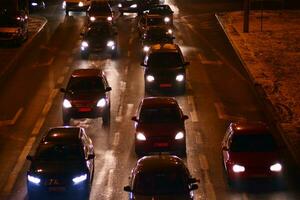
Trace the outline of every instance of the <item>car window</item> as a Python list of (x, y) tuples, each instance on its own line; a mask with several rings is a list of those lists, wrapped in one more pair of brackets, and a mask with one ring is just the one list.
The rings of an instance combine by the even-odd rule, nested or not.
[(181, 120), (181, 118), (180, 111), (175, 107), (163, 107), (161, 108), (142, 108), (141, 111), (139, 119), (141, 123), (160, 123), (177, 122)]
[(59, 144), (45, 143), (40, 145), (35, 156), (36, 160), (53, 161), (75, 160), (81, 160), (84, 158), (82, 149), (80, 145), (78, 144)]
[(254, 135), (248, 134), (250, 135), (235, 135), (233, 136), (231, 141), (230, 150), (233, 152), (267, 152), (276, 150), (277, 146), (271, 134), (264, 134)]
[(89, 10), (91, 12), (100, 12), (104, 14), (109, 13), (111, 13), (111, 11), (110, 7), (106, 4), (102, 4), (96, 3), (98, 4), (92, 4)]
[(183, 61), (179, 53), (175, 52), (160, 52), (156, 53), (153, 53), (148, 56), (147, 61), (147, 66), (153, 68), (167, 68), (178, 67), (183, 65)]
[(135, 194), (146, 195), (158, 195), (179, 194), (184, 194), (188, 192), (188, 185), (186, 176), (183, 172), (178, 170), (179, 171), (169, 170), (171, 171), (151, 172), (141, 172), (137, 174), (134, 181), (133, 190)]
[(164, 25), (165, 24), (163, 20), (163, 18), (147, 18), (147, 26), (151, 26)]
[(70, 90), (74, 92), (81, 91), (96, 90), (103, 91), (104, 93), (105, 89), (104, 85), (102, 81), (99, 77), (74, 77), (73, 79), (72, 77), (68, 85), (67, 90)]

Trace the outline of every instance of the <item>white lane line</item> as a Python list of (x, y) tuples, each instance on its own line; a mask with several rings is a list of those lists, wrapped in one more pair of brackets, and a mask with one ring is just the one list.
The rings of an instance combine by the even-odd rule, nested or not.
[(64, 80), (64, 76), (60, 76), (58, 80), (57, 79), (57, 84), (62, 85)]
[(110, 169), (115, 169), (116, 165), (116, 159), (114, 155), (112, 150), (109, 150), (105, 152), (104, 155), (100, 155), (102, 156), (100, 157), (104, 159), (101, 162), (103, 165), (101, 169), (97, 170), (98, 172), (96, 178), (95, 184), (98, 185), (99, 185), (103, 184), (106, 179), (105, 178), (105, 177)]
[(17, 112), (14, 116), (13, 119), (9, 120), (6, 120), (0, 121), (0, 127), (3, 126), (14, 125), (22, 113), (24, 109), (22, 107), (20, 108), (19, 108)]
[(188, 99), (188, 104), (190, 104), (192, 108), (192, 112), (191, 110), (190, 114), (192, 122), (198, 122), (198, 115), (196, 110), (193, 96), (189, 96), (187, 97)]
[(114, 137), (113, 144), (111, 144), (115, 147), (118, 146), (120, 137), (120, 133), (118, 132), (116, 132)]
[(115, 120), (118, 122), (121, 122), (122, 121), (122, 117), (123, 107), (121, 104), (120, 106)]
[(220, 60), (215, 60), (217, 61), (212, 60), (208, 60), (205, 56), (200, 53), (197, 54), (198, 58), (202, 64), (211, 65), (221, 65), (224, 63)]
[(219, 119), (228, 120), (241, 121), (245, 121), (246, 119), (247, 118), (237, 116), (229, 115), (226, 113), (223, 103), (219, 102), (215, 102), (214, 105), (218, 115)]
[(130, 57), (131, 53), (131, 51), (128, 51), (127, 56)]
[(15, 166), (10, 174), (3, 190), (3, 193), (7, 194), (11, 192), (18, 176), (20, 171), (25, 163), (26, 157), (29, 153), (34, 142), (35, 142), (36, 138), (37, 137), (31, 137), (27, 142), (22, 151), (19, 157), (18, 158), (17, 162)]
[(120, 89), (122, 93), (125, 92), (126, 86), (126, 82), (122, 81), (120, 81)]
[(129, 45), (132, 45), (133, 40), (132, 36), (129, 40)]
[(201, 145), (203, 144), (203, 140), (201, 135), (199, 135), (201, 134), (197, 132), (195, 135), (197, 135), (194, 137), (196, 137), (195, 141), (196, 139), (196, 144)]
[(125, 116), (130, 116), (132, 112), (134, 105), (132, 104), (127, 104), (127, 108)]
[(124, 75), (127, 76), (128, 72), (128, 65), (126, 65), (124, 71)]
[(205, 155), (201, 154), (199, 156), (200, 166), (201, 170), (207, 171), (208, 169), (209, 171), (209, 167), (207, 159)]
[(213, 185), (210, 180), (209, 177), (208, 171), (204, 171), (204, 185), (206, 193), (206, 199), (212, 200), (216, 200), (216, 197)]
[(113, 192), (113, 181), (114, 169), (110, 169), (108, 173), (108, 180), (106, 188), (105, 186), (106, 190), (105, 192), (105, 196), (107, 199), (111, 199)]

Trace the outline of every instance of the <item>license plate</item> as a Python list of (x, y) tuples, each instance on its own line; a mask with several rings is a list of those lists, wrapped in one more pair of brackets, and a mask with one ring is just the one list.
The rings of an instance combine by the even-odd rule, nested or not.
[(160, 87), (172, 87), (172, 85), (170, 84), (160, 84)]
[(49, 187), (48, 190), (50, 192), (63, 192), (67, 189), (64, 187)]
[(157, 147), (167, 147), (170, 145), (167, 143), (154, 143), (154, 146)]
[(91, 108), (83, 107), (84, 108), (79, 108), (79, 112), (87, 112), (91, 111)]

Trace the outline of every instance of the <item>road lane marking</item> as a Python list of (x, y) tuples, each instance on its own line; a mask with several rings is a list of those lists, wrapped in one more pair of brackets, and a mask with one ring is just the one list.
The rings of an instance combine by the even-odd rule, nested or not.
[(212, 200), (216, 200), (216, 197), (213, 185), (210, 180), (209, 177), (208, 171), (204, 171), (204, 185), (206, 193), (206, 199)]
[(196, 144), (201, 145), (203, 144), (203, 140), (201, 135), (199, 135), (201, 134), (197, 132), (195, 138), (196, 136), (195, 141), (196, 139)]
[(128, 51), (127, 56), (130, 57), (131, 53), (131, 51)]
[(0, 121), (0, 127), (2, 126), (6, 126), (10, 125), (10, 126), (15, 124), (18, 119), (21, 115), (24, 109), (22, 107), (20, 108), (19, 108), (17, 112), (13, 118), (14, 119), (9, 120), (6, 120)]
[(132, 45), (133, 40), (132, 36), (129, 40), (129, 45)]
[(18, 158), (17, 162), (15, 166), (10, 174), (3, 190), (3, 193), (7, 194), (11, 193), (12, 190), (18, 176), (26, 160), (26, 157), (29, 153), (36, 139), (36, 137), (31, 137), (27, 142), (22, 151), (19, 157)]
[(200, 166), (201, 170), (207, 171), (208, 169), (209, 171), (209, 167), (207, 159), (205, 155), (201, 154), (199, 156)]
[(205, 56), (200, 53), (197, 54), (198, 58), (202, 64), (209, 65), (221, 65), (224, 63), (220, 60), (215, 60), (217, 61), (213, 60), (208, 60)]
[(131, 115), (134, 105), (132, 104), (127, 104), (127, 108), (125, 116), (127, 116), (127, 117)]
[(191, 110), (190, 114), (192, 122), (198, 122), (198, 115), (196, 110), (193, 96), (188, 96), (187, 98), (189, 106), (190, 104), (192, 108), (192, 112)]
[(107, 186), (104, 188), (106, 188), (105, 192), (105, 196), (107, 199), (111, 199), (113, 192), (113, 181), (114, 169), (110, 169), (108, 173), (108, 179)]
[(101, 156), (102, 159), (103, 157), (103, 161), (100, 163), (103, 164), (103, 165), (99, 171), (98, 172), (96, 178), (96, 182), (95, 180), (96, 185), (100, 185), (104, 183), (105, 177), (110, 169), (115, 169), (116, 165), (116, 159), (114, 155), (112, 150), (107, 150), (109, 151), (105, 151), (104, 155)]
[(120, 133), (118, 132), (116, 132), (114, 136), (113, 144), (111, 144), (115, 147), (118, 146), (120, 137)]
[(59, 78), (57, 81), (57, 84), (62, 85), (64, 80), (64, 76), (62, 76), (60, 77)]
[(219, 102), (215, 102), (214, 105), (218, 115), (219, 119), (227, 120), (238, 121), (245, 121), (246, 119), (247, 118), (237, 116), (229, 115), (226, 113), (223, 103)]

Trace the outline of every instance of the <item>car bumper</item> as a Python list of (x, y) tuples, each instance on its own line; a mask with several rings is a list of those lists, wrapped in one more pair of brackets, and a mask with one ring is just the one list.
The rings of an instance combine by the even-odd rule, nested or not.
[(98, 107), (78, 107), (74, 108), (68, 108), (70, 109), (63, 108), (63, 114), (64, 116), (68, 116), (70, 118), (93, 118), (102, 117), (106, 108), (107, 107), (102, 108)]
[(149, 82), (145, 81), (145, 86), (146, 90), (150, 90), (169, 91), (177, 91), (181, 90), (185, 88), (185, 81), (179, 82), (161, 81), (157, 81)]

